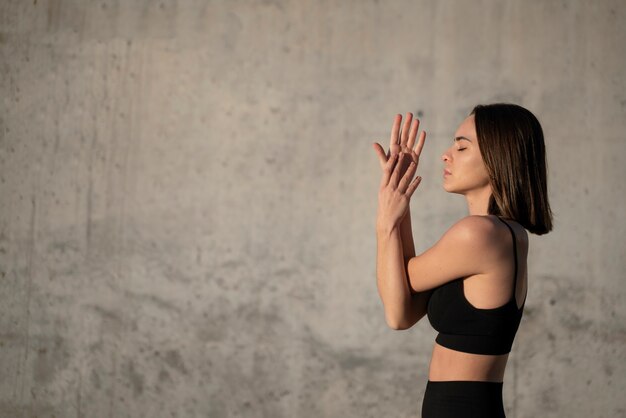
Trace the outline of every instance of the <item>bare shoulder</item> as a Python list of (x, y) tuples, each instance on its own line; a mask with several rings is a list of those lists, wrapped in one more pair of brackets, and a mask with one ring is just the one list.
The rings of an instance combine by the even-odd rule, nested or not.
[(462, 218), (452, 225), (446, 233), (458, 240), (467, 244), (476, 246), (489, 245), (493, 244), (495, 238), (499, 235), (500, 229), (496, 219), (491, 216), (469, 215)]
[(464, 230), (468, 237), (476, 242), (486, 254), (491, 254), (499, 259), (504, 254), (510, 254), (512, 245), (513, 245), (510, 228), (513, 229), (515, 238), (516, 246), (522, 249), (522, 253), (526, 253), (528, 249), (528, 233), (524, 227), (515, 220), (507, 219), (500, 219), (495, 215), (488, 215), (486, 216), (468, 216), (457, 222), (464, 225), (458, 229)]
[(412, 289), (417, 292), (424, 291), (431, 289), (458, 278), (489, 272), (502, 256), (502, 240), (504, 236), (501, 229), (504, 225), (496, 225), (499, 221), (490, 216), (471, 215), (463, 218), (453, 224), (433, 246), (421, 254), (409, 259), (407, 270)]
[[(495, 261), (500, 259), (502, 255), (511, 251), (508, 247), (512, 245), (510, 232), (506, 225), (494, 215), (468, 215), (454, 223), (445, 234), (447, 240), (454, 240), (471, 255), (481, 258), (485, 265), (490, 265), (489, 261)], [(515, 226), (515, 236), (522, 235), (517, 232), (517, 229), (525, 230), (519, 224)]]

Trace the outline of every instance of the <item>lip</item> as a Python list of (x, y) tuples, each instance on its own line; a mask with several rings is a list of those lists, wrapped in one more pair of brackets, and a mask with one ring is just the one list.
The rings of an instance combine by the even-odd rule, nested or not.
[(451, 173), (449, 170), (445, 169), (444, 169), (444, 174), (443, 174), (444, 176), (452, 174)]

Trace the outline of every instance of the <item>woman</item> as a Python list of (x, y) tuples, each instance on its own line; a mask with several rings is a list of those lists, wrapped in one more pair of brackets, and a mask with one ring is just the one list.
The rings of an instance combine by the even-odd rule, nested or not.
[(531, 112), (516, 104), (477, 105), (456, 131), (452, 145), (441, 155), (444, 163), (443, 186), (447, 192), (465, 195), (469, 214), (451, 226), (434, 246), (416, 257), (411, 228), (409, 201), (422, 179), (418, 176), (414, 178), (425, 139), (423, 130), (414, 149), (419, 123), (409, 112), (400, 134), (401, 115), (396, 115), (392, 128), (389, 154), (377, 143), (373, 144), (378, 155), (383, 173), (378, 195), (377, 232), (377, 283), (388, 325), (395, 330), (408, 329), (425, 316), (437, 331), (422, 408), (422, 418), (505, 417), (502, 394), (505, 367), (523, 312), (527, 290), (528, 231), (540, 236), (552, 230), (552, 215), (548, 201), (544, 137), (540, 124)]

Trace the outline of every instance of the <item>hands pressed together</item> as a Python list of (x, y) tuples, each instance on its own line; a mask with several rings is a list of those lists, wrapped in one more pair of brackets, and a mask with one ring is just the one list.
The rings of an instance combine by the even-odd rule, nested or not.
[(413, 115), (408, 112), (401, 134), (400, 129), (402, 115), (396, 114), (391, 132), (389, 152), (385, 153), (383, 147), (377, 143), (372, 144), (378, 156), (383, 172), (378, 195), (377, 227), (384, 229), (390, 229), (399, 225), (408, 210), (410, 198), (420, 183), (422, 178), (418, 176), (414, 178), (422, 149), (424, 145), (426, 133), (422, 130), (414, 150), (419, 123), (417, 118), (412, 121)]

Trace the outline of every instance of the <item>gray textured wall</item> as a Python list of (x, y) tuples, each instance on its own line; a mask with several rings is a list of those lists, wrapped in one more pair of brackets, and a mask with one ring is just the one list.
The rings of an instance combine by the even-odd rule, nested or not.
[(424, 178), (411, 204), (417, 252), (426, 250), (466, 209), (463, 198), (443, 191), (440, 156), (460, 122), (475, 104), (509, 100), (530, 108), (542, 121), (547, 141), (551, 201), (555, 215), (555, 231), (544, 237), (531, 236), (529, 293), (526, 310), (505, 376), (504, 401), (508, 417), (626, 417), (625, 241), (626, 65), (626, 4), (622, 1), (160, 1), (1, 1), (0, 7), (0, 415), (4, 417), (418, 417), (435, 333), (426, 320), (404, 333), (387, 328), (375, 285), (375, 219), (379, 166), (370, 143), (387, 141), (394, 113), (417, 113), (428, 136), (418, 173)]

